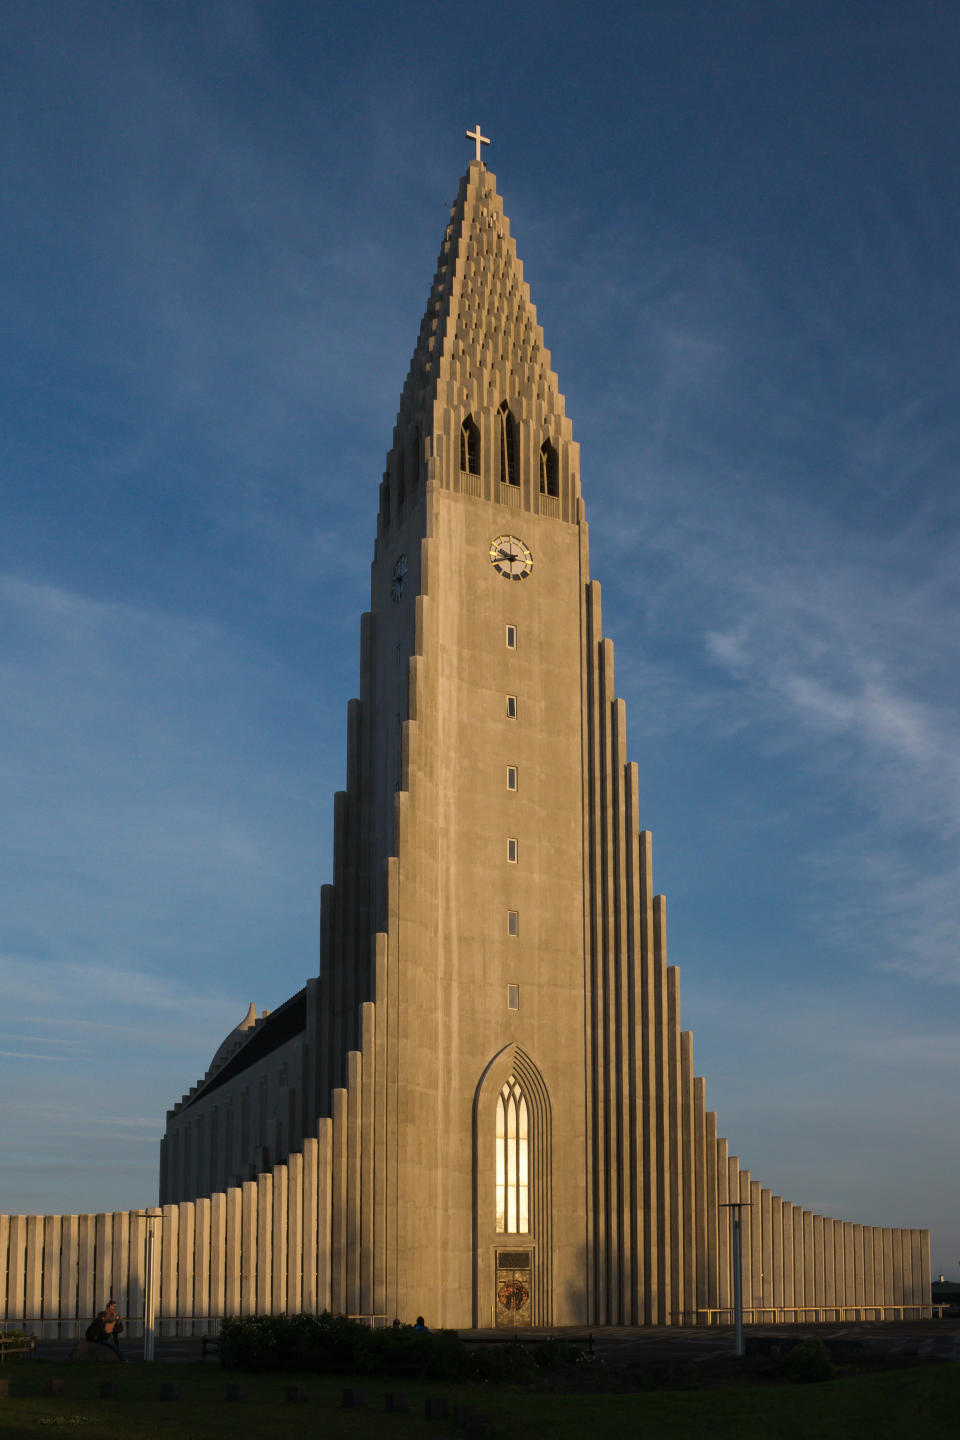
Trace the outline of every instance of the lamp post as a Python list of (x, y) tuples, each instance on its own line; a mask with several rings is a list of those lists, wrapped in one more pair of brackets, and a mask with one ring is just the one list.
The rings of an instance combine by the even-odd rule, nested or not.
[(732, 1234), (733, 1305), (734, 1311), (734, 1354), (739, 1357), (744, 1356), (742, 1281), (742, 1209), (752, 1207), (752, 1201), (724, 1202), (721, 1207), (731, 1209)]
[(162, 1219), (162, 1211), (156, 1207), (146, 1210), (130, 1212), (147, 1220), (145, 1277), (144, 1284), (144, 1361), (153, 1361), (155, 1357), (156, 1319), (156, 1287), (158, 1252), (161, 1247), (156, 1233), (155, 1222)]

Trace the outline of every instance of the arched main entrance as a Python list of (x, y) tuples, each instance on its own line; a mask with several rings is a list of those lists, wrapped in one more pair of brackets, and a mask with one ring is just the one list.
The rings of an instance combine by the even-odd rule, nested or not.
[(508, 1327), (550, 1324), (552, 1314), (552, 1131), (549, 1095), (540, 1071), (520, 1046), (509, 1045), (492, 1058), (477, 1087), (474, 1104), (474, 1325)]

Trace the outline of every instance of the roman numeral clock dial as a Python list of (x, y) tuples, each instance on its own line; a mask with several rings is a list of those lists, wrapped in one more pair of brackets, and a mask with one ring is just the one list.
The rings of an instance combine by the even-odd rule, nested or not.
[(531, 572), (533, 567), (532, 551), (518, 538), (512, 535), (501, 535), (494, 539), (489, 550), (489, 558), (495, 569), (506, 579), (515, 580), (525, 579)]

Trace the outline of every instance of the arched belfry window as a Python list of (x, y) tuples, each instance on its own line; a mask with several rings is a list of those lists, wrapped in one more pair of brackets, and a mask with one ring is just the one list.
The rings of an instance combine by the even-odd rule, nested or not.
[(480, 471), (479, 457), (480, 451), (480, 438), (479, 429), (471, 415), (467, 415), (461, 427), (460, 442), (460, 470), (473, 475), (479, 475)]
[(496, 1125), (496, 1232), (508, 1234), (529, 1233), (529, 1126), (527, 1102), (515, 1077), (511, 1074), (502, 1087), (497, 1100)]
[(559, 457), (557, 451), (549, 439), (545, 439), (540, 450), (540, 493), (555, 497), (559, 495)]
[(516, 462), (516, 423), (505, 400), (500, 406), (498, 412), (500, 469), (500, 482), (518, 486), (520, 482)]

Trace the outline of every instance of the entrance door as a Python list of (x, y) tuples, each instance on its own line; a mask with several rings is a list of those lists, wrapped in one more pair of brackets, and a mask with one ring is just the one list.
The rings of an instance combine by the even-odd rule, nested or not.
[(499, 1250), (496, 1254), (495, 1312), (497, 1328), (517, 1328), (531, 1325), (532, 1307), (532, 1256), (529, 1250)]

